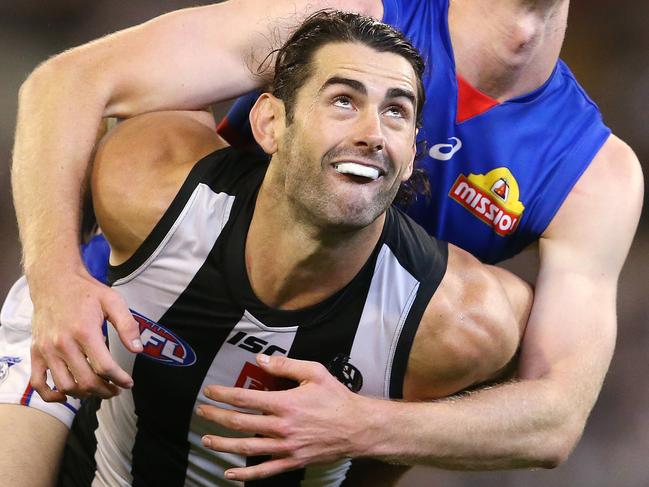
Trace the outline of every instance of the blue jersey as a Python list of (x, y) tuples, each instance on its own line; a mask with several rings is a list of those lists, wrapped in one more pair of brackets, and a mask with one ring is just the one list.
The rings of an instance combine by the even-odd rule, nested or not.
[[(487, 262), (497, 262), (517, 254), (542, 234), (578, 179), (610, 134), (597, 107), (583, 91), (566, 65), (559, 59), (549, 79), (540, 87), (529, 94), (501, 103), (488, 97), (471, 86), (456, 73), (448, 26), (448, 0), (384, 0), (384, 21), (400, 29), (421, 52), (428, 66), (424, 81), (427, 97), (419, 138), (427, 147), (418, 164), (427, 172), (431, 185), (431, 197), (421, 197), (407, 209), (408, 213), (432, 235), (461, 247)], [(247, 123), (247, 112), (254, 102), (254, 95), (237, 101), (221, 126), (222, 135), (240, 146)]]
[(420, 198), (408, 212), (433, 235), (462, 247), (487, 262), (495, 262), (515, 255), (541, 235), (578, 179), (611, 133), (603, 123), (599, 110), (583, 91), (566, 65), (559, 60), (546, 84), (526, 95), (500, 103), (475, 90), (457, 75), (448, 28), (448, 0), (413, 1), (384, 0), (384, 21), (402, 30), (414, 43), (429, 64), (425, 84), (428, 100), (423, 113), (423, 126), (419, 136), (427, 142), (428, 149), (421, 163), (431, 179), (432, 197), (427, 201)]
[(103, 283), (107, 283), (107, 273), (110, 250), (109, 246), (103, 235), (100, 234), (95, 236), (86, 243), (81, 245), (81, 253), (83, 262), (90, 273), (93, 277)]

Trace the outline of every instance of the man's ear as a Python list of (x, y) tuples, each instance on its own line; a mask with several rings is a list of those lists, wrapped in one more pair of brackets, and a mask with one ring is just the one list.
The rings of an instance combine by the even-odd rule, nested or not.
[(257, 142), (267, 154), (272, 155), (277, 151), (278, 143), (278, 139), (281, 135), (285, 126), (285, 112), (283, 102), (269, 93), (262, 93), (252, 108), (249, 117), (251, 127), (254, 138)]

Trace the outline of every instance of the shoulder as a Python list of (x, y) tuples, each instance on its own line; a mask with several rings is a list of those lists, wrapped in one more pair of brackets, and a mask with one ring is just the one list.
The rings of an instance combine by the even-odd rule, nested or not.
[(118, 125), (106, 135), (99, 145), (94, 160), (92, 184), (94, 189), (112, 199), (116, 196), (114, 192), (121, 191), (132, 194), (134, 198), (151, 188), (162, 189), (166, 186), (174, 186), (181, 182), (188, 171), (198, 159), (219, 147), (221, 143), (213, 130), (192, 112), (159, 112), (141, 115), (125, 121)]
[(410, 356), (404, 386), (404, 397), (408, 399), (429, 399), (454, 393), (473, 385), (494, 379), (507, 366), (514, 356), (521, 338), (531, 303), (531, 288), (507, 271), (483, 264), (470, 254), (449, 244), (448, 267), (439, 288), (430, 301), (415, 337)]
[(576, 265), (582, 262), (592, 271), (595, 264), (602, 273), (616, 277), (625, 259), (639, 220), (644, 192), (644, 181), (640, 162), (631, 148), (618, 137), (611, 135), (603, 145), (567, 197), (540, 240), (543, 266), (543, 254), (553, 256), (546, 251), (551, 250), (564, 261)]
[[(611, 188), (610, 184), (620, 184), (619, 188), (625, 188), (624, 193), (630, 196), (631, 201), (642, 195), (643, 189), (643, 176), (640, 162), (632, 149), (624, 141), (612, 134), (606, 141), (593, 159), (589, 167), (575, 187), (578, 191), (589, 192), (595, 191), (606, 187)], [(616, 196), (622, 196), (619, 192)]]
[(94, 208), (100, 225), (111, 245), (114, 257), (120, 253), (125, 257), (134, 251), (148, 234), (170, 204), (191, 169), (197, 161), (218, 148), (221, 144), (213, 130), (194, 114), (183, 112), (164, 112), (147, 114), (125, 121), (113, 129), (102, 141), (98, 148), (94, 159), (91, 179)]
[(643, 193), (643, 176), (640, 163), (634, 151), (623, 141), (615, 135), (611, 135), (594, 158), (591, 164), (593, 175), (584, 179), (584, 183), (577, 183), (583, 185), (592, 185), (598, 183), (602, 186), (607, 185), (607, 181), (601, 178), (607, 178), (609, 182), (623, 184), (627, 194), (630, 192), (631, 199), (635, 199)]
[[(170, 112), (149, 113), (126, 120), (114, 127), (99, 143), (95, 157), (96, 163), (112, 167), (118, 167), (123, 164), (129, 164), (130, 169), (135, 172), (147, 169), (158, 169), (159, 165), (152, 166), (155, 160), (166, 160), (169, 164), (193, 156), (209, 147), (218, 146), (218, 137), (212, 129), (210, 116), (203, 112)], [(148, 165), (153, 167), (143, 168)], [(138, 163), (134, 164), (136, 158)]]

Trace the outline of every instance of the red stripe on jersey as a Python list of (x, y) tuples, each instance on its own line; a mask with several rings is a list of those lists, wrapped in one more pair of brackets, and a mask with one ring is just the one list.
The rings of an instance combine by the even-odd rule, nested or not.
[(461, 123), (475, 116), (482, 114), (495, 106), (499, 105), (498, 101), (481, 92), (470, 84), (458, 74), (457, 76), (458, 96), (458, 101), (456, 123)]

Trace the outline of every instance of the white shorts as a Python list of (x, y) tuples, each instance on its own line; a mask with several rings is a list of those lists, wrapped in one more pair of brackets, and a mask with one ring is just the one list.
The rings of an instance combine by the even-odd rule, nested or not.
[[(30, 350), (32, 335), (31, 323), (33, 312), (33, 308), (26, 279), (24, 275), (13, 285), (8, 294), (0, 312), (0, 403), (11, 404), (18, 404), (38, 409), (58, 419), (69, 427), (80, 405), (80, 400), (68, 396), (66, 403), (50, 403), (43, 401), (39, 394), (30, 386), (31, 362)], [(47, 382), (53, 389), (54, 385), (50, 372), (48, 372)]]

